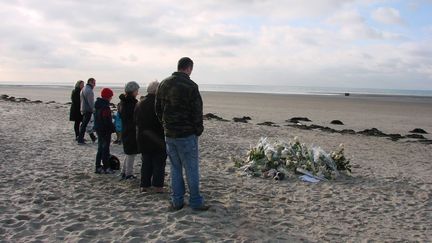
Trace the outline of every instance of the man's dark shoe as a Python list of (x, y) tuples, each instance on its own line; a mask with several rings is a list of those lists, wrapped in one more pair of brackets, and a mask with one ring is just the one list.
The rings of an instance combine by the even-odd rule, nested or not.
[(123, 172), (122, 174), (121, 172), (119, 181), (122, 181), (126, 179), (126, 176)]
[(80, 145), (85, 145), (87, 144), (83, 141), (78, 141), (77, 144)]
[(169, 211), (171, 211), (172, 212), (181, 210), (182, 208), (183, 210), (184, 205), (179, 206), (175, 206), (171, 203), (170, 202)]
[(90, 136), (93, 143), (95, 143), (97, 141), (97, 137), (92, 133), (91, 132)]
[(125, 176), (125, 179), (128, 180), (133, 179), (137, 179), (137, 177), (133, 175), (132, 175)]
[(191, 208), (195, 211), (207, 211), (211, 208), (210, 207), (209, 205), (204, 205), (204, 204), (200, 206), (195, 208)]

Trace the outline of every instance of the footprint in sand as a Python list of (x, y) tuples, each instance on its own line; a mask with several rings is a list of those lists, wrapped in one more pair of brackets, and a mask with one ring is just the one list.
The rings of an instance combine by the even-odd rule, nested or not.
[(30, 216), (26, 215), (17, 215), (15, 218), (15, 219), (20, 220), (29, 220), (32, 218)]
[(84, 229), (85, 228), (84, 224), (80, 223), (75, 223), (73, 224), (72, 224), (64, 228), (64, 230), (69, 232), (76, 231), (80, 231)]

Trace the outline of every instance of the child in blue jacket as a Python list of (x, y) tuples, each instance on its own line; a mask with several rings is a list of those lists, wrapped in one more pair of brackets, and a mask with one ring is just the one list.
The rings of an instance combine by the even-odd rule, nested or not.
[(117, 144), (121, 145), (122, 144), (121, 140), (122, 130), (122, 122), (121, 117), (119, 111), (115, 112), (114, 117), (113, 115), (114, 122), (116, 133), (116, 139), (113, 143), (113, 144)]

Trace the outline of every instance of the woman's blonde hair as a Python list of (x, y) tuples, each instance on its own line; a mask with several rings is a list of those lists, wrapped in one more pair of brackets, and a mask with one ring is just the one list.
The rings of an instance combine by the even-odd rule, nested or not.
[(147, 85), (147, 93), (150, 94), (156, 94), (159, 84), (160, 83), (156, 80), (151, 82)]
[(75, 85), (75, 88), (79, 88), (82, 82), (83, 83), (85, 82), (83, 80), (78, 80)]

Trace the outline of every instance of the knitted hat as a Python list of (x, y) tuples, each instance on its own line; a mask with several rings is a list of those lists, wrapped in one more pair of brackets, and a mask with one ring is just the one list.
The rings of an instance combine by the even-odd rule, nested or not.
[(105, 99), (109, 99), (110, 98), (114, 95), (113, 92), (110, 88), (103, 88), (101, 91), (101, 97)]
[(133, 81), (128, 82), (125, 86), (125, 92), (127, 93), (131, 93), (139, 89), (140, 87), (137, 82)]

